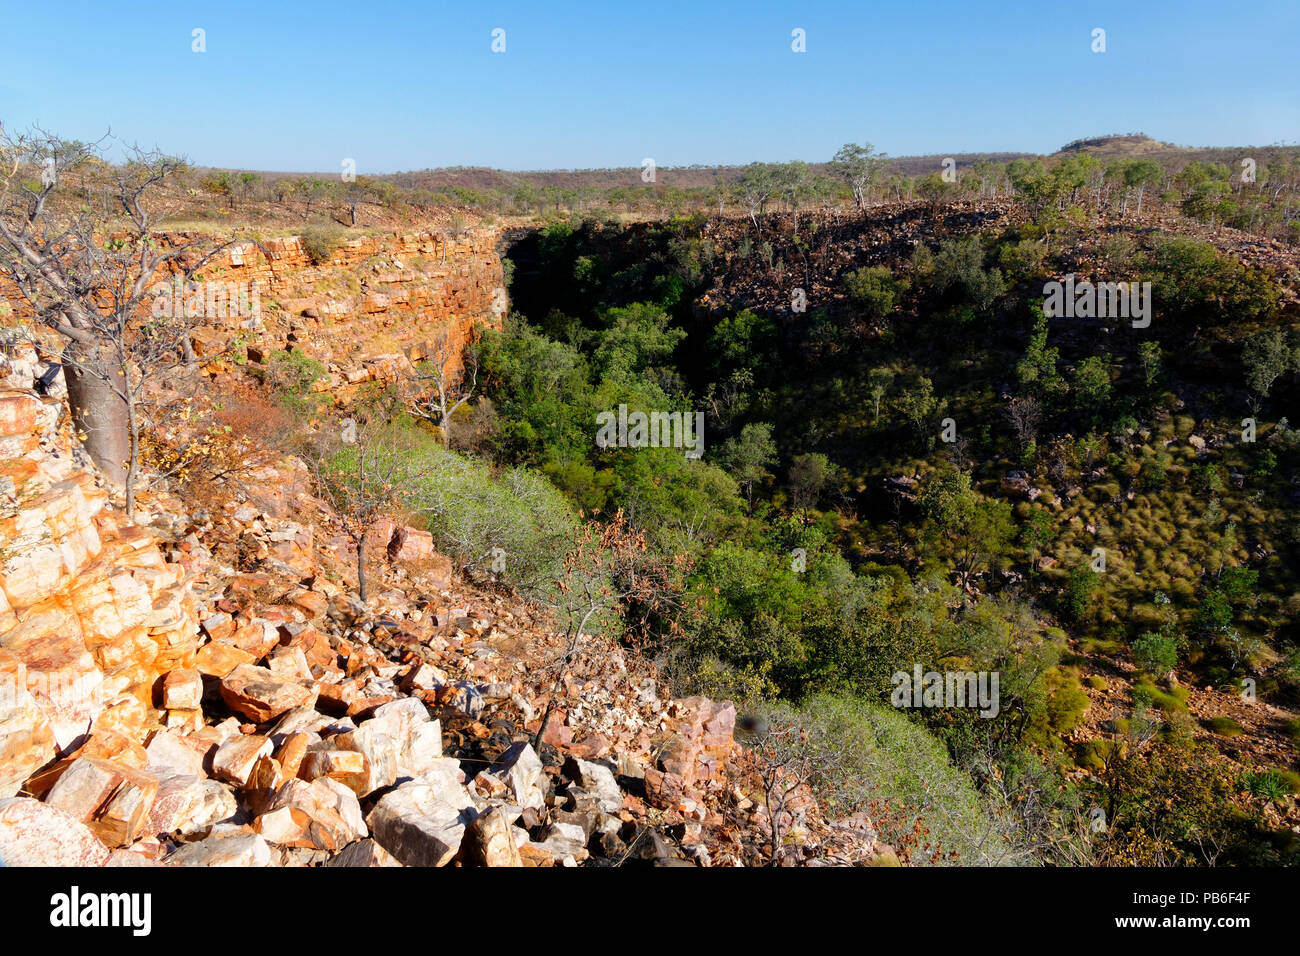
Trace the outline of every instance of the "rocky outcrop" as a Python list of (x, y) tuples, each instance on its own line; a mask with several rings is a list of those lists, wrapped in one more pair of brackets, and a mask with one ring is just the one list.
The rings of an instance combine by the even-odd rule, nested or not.
[(457, 374), (460, 354), (475, 323), (497, 328), (506, 306), (505, 284), (494, 232), (483, 227), (456, 238), (430, 232), (354, 238), (344, 242), (325, 259), (314, 262), (300, 236), (234, 246), (226, 259), (205, 271), (220, 277), (208, 280), (258, 286), (262, 314), (254, 321), (237, 315), (215, 320), (199, 331), (194, 346), (214, 374), (239, 372), (239, 361), (264, 362), (272, 350), (299, 350), (326, 363), (330, 376), (318, 385), (345, 396), (363, 382), (391, 377), (415, 362), (437, 355), (446, 341), (447, 374)]
[(62, 403), (11, 384), (23, 375), (9, 367), (9, 386), (0, 389), (0, 683), (0, 795), (12, 796), (31, 773), (83, 740), (93, 727), (140, 732), (150, 722), (157, 680), (171, 670), (193, 666), (197, 649), (196, 605), (183, 566), (166, 562), (151, 531), (126, 522), (106, 506), (107, 496), (90, 473), (77, 465), (67, 434), (59, 431)]

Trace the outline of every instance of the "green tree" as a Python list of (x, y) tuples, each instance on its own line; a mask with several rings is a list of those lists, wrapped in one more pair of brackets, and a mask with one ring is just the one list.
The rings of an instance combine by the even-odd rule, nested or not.
[(817, 504), (825, 487), (830, 483), (834, 469), (826, 455), (819, 453), (807, 453), (794, 457), (789, 472), (789, 483), (792, 507), (796, 510), (805, 513)]
[(768, 469), (777, 459), (777, 447), (772, 435), (772, 428), (768, 423), (759, 422), (744, 425), (739, 436), (732, 436), (725, 442), (719, 456), (720, 463), (733, 476), (744, 493), (748, 504), (752, 510), (754, 485), (768, 475)]
[(1065, 384), (1058, 369), (1059, 349), (1048, 346), (1048, 324), (1046, 316), (1039, 313), (1024, 356), (1017, 364), (1016, 371), (1018, 380), (1021, 386), (1042, 402), (1049, 403), (1064, 391)]
[(1037, 572), (1037, 560), (1043, 549), (1055, 539), (1055, 527), (1051, 514), (1046, 508), (1039, 506), (1032, 509), (1021, 528), (1019, 534), (1020, 544), (1028, 551), (1030, 575)]
[(842, 180), (849, 188), (859, 211), (865, 211), (873, 183), (879, 178), (885, 164), (884, 154), (877, 153), (870, 143), (859, 144), (846, 144), (839, 149), (831, 160), (830, 167), (832, 174)]
[(1092, 422), (1097, 421), (1111, 397), (1111, 388), (1109, 363), (1106, 358), (1099, 356), (1090, 356), (1082, 361), (1076, 368), (1072, 380), (1076, 408)]
[(950, 470), (932, 476), (918, 498), (918, 505), (928, 520), (928, 536), (938, 555), (950, 563), (956, 574), (958, 584), (967, 585), (974, 575), (983, 570), (1004, 553), (1015, 533), (1010, 502), (993, 499), (986, 499), (973, 489), (969, 472)]
[(1297, 353), (1286, 330), (1276, 328), (1260, 332), (1248, 339), (1243, 348), (1242, 359), (1245, 366), (1247, 385), (1260, 397), (1267, 397), (1277, 379), (1294, 369), (1297, 364)]
[(896, 376), (893, 369), (881, 367), (870, 370), (867, 376), (867, 392), (874, 404), (873, 417), (873, 422), (878, 422), (880, 413), (881, 401), (887, 393)]
[(1160, 342), (1147, 340), (1139, 344), (1139, 362), (1142, 374), (1144, 388), (1148, 391), (1152, 391), (1158, 382), (1162, 372), (1162, 354)]
[(1143, 196), (1146, 189), (1161, 181), (1164, 175), (1163, 167), (1155, 160), (1134, 160), (1124, 167), (1123, 179), (1126, 190), (1137, 189), (1137, 215), (1141, 215)]
[(933, 447), (935, 439), (934, 430), (934, 420), (941, 407), (940, 400), (936, 398), (931, 380), (926, 376), (918, 375), (914, 385), (904, 390), (896, 403), (899, 412), (912, 427), (921, 443), (928, 449)]
[(1134, 661), (1138, 668), (1155, 676), (1162, 676), (1175, 668), (1177, 664), (1177, 645), (1174, 638), (1160, 633), (1146, 632), (1133, 642), (1131, 649)]
[(845, 274), (844, 285), (850, 301), (861, 310), (868, 319), (877, 321), (895, 310), (902, 293), (907, 287), (906, 281), (897, 279), (887, 267), (877, 266), (861, 268)]

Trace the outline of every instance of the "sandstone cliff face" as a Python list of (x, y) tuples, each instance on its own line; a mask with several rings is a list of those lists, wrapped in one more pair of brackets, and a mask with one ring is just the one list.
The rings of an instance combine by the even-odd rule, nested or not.
[(300, 236), (234, 246), (229, 255), (202, 272), (208, 283), (256, 284), (262, 313), (256, 318), (238, 315), (214, 318), (196, 337), (196, 349), (218, 373), (230, 367), (220, 356), (233, 344), (254, 362), (276, 349), (296, 349), (326, 362), (331, 378), (321, 386), (342, 389), (390, 373), (398, 366), (431, 356), (443, 340), (454, 358), (447, 370), (454, 373), (466, 338), (476, 323), (498, 328), (506, 306), (503, 271), (493, 230), (479, 229), (454, 240), (432, 232), (356, 238), (345, 242), (326, 259), (315, 264)]
[(197, 611), (182, 566), (166, 563), (151, 532), (124, 522), (106, 507), (107, 495), (74, 457), (67, 428), (60, 430), (63, 402), (31, 391), (32, 363), (0, 361), (0, 796), (12, 795), (27, 776), (95, 727), (142, 726), (151, 708), (154, 682), (165, 672), (192, 664), (196, 650)]
[[(463, 346), (475, 324), (498, 328), (507, 306), (502, 261), (496, 249), (498, 232), (480, 226), (456, 238), (433, 232), (364, 236), (343, 241), (326, 256), (315, 262), (303, 237), (277, 238), (234, 244), (200, 270), (201, 290), (176, 289), (173, 276), (158, 275), (148, 307), (164, 296), (173, 307), (198, 304), (203, 316), (194, 335), (194, 349), (214, 378), (238, 370), (238, 362), (261, 362), (274, 350), (297, 350), (325, 362), (329, 376), (317, 386), (345, 398), (356, 385), (388, 376), (443, 349), (448, 353), (447, 374), (456, 375)], [(14, 290), (0, 287), (0, 317), (25, 321), (31, 312)], [(186, 243), (201, 237), (178, 233), (170, 239)]]

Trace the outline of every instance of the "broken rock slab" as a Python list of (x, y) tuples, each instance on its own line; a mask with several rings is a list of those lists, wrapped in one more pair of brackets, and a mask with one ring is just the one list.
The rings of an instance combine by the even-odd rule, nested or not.
[(294, 681), (284, 679), (267, 668), (244, 664), (238, 666), (221, 680), (221, 697), (230, 709), (256, 723), (265, 723), (296, 707), (306, 706), (314, 697), (314, 691)]
[(101, 866), (107, 863), (111, 852), (85, 824), (66, 812), (30, 797), (0, 798), (0, 866), (11, 867), (33, 866), (66, 867)]
[(466, 865), (492, 867), (522, 867), (523, 863), (516, 841), (515, 832), (525, 832), (511, 826), (504, 810), (499, 807), (490, 807), (467, 826), (462, 846), (461, 856)]
[(476, 784), (476, 788), (485, 795), (498, 793), (502, 785), (513, 798), (512, 802), (521, 808), (542, 809), (545, 805), (545, 795), (542, 784), (543, 767), (540, 759), (528, 742), (516, 742), (509, 747), (492, 767), (480, 774), (479, 778), (491, 778)]
[(273, 741), (268, 737), (255, 734), (234, 736), (218, 747), (212, 758), (212, 770), (214, 776), (240, 787), (247, 787), (251, 779), (254, 769), (261, 758), (270, 756), (273, 750)]
[(166, 864), (179, 866), (264, 867), (269, 866), (272, 858), (270, 846), (262, 836), (244, 827), (215, 827), (213, 833), (204, 839), (180, 847), (164, 860)]
[(403, 865), (371, 838), (367, 838), (351, 844), (327, 862), (326, 867), (399, 867)]
[(146, 822), (145, 831), (147, 835), (164, 837), (173, 836), (189, 839), (205, 835), (215, 824), (229, 819), (237, 813), (238, 807), (234, 794), (219, 782), (190, 775), (174, 775), (160, 780), (158, 792)]
[(76, 760), (65, 770), (46, 797), (47, 804), (86, 824), (105, 845), (112, 847), (125, 846), (134, 840), (143, 830), (158, 789), (158, 779), (148, 772), (97, 757), (83, 757)]
[(616, 814), (622, 806), (624, 795), (616, 780), (614, 773), (609, 767), (600, 763), (571, 757), (566, 761), (564, 769), (567, 776), (576, 783), (579, 788), (595, 800), (601, 811), (607, 814)]
[(472, 795), (462, 784), (456, 783), (447, 773), (432, 773), (421, 781), (404, 784), (383, 796), (366, 821), (375, 840), (404, 865), (437, 867), (448, 864), (458, 853), (468, 825), (479, 813)]

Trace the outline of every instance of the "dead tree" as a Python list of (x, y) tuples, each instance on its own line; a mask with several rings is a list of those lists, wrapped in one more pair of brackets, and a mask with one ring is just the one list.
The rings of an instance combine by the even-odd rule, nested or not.
[(1018, 396), (1011, 400), (1006, 409), (1006, 416), (1016, 434), (1018, 440), (1023, 451), (1035, 443), (1043, 415), (1040, 403), (1031, 396)]
[(418, 486), (419, 480), (415, 460), (400, 431), (391, 425), (392, 402), (381, 400), (354, 412), (352, 419), (337, 430), (319, 435), (310, 463), (318, 494), (336, 513), (355, 552), (359, 599), (364, 603), (368, 600), (366, 546), (375, 529), (396, 511)]
[(454, 413), (472, 397), (476, 388), (480, 362), (479, 351), (472, 345), (459, 352), (454, 345), (450, 332), (443, 332), (434, 344), (432, 352), (426, 360), (417, 364), (414, 373), (403, 385), (408, 407), (412, 414), (438, 426), (444, 447), (449, 445), (451, 419)]

